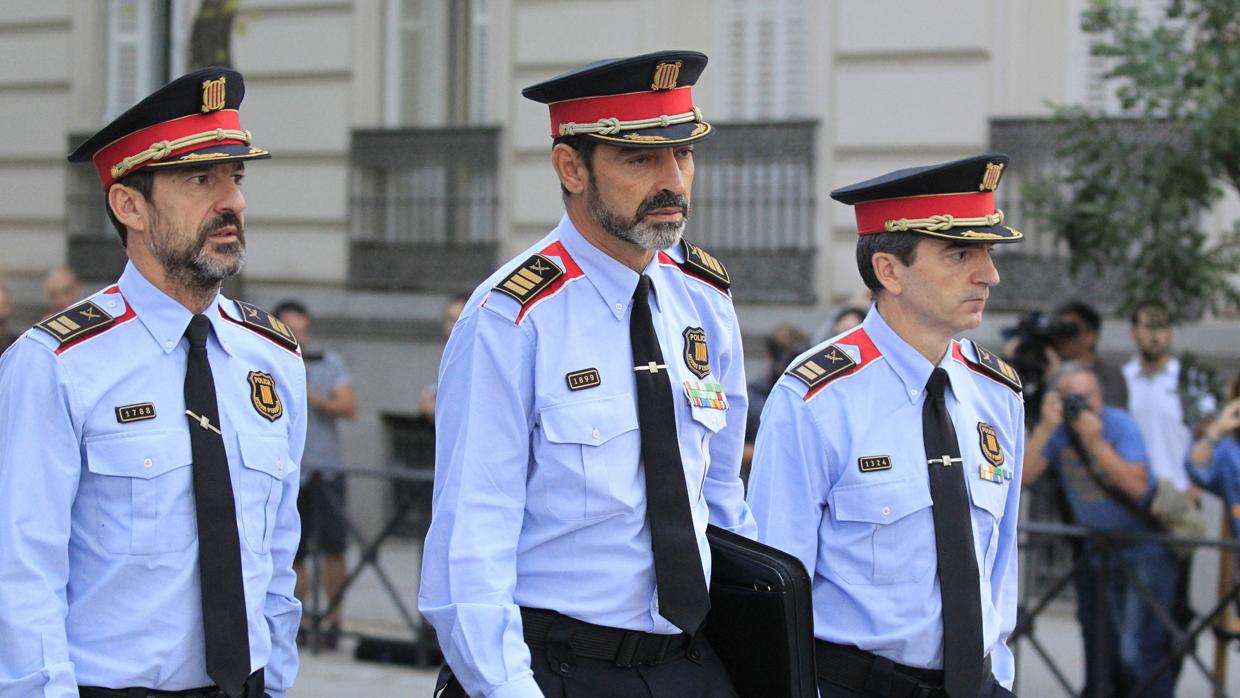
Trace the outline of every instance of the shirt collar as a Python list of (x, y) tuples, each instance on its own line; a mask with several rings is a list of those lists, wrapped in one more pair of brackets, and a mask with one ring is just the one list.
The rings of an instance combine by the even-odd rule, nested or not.
[[(905, 398), (911, 403), (917, 403), (921, 398), (931, 373), (935, 366), (892, 329), (881, 316), (875, 303), (871, 308), (862, 324), (864, 330), (903, 385)], [(949, 379), (949, 392), (961, 400), (971, 384), (971, 379), (964, 365), (953, 358), (955, 339), (949, 345), (945, 354), (938, 365), (947, 371)]]
[[(140, 272), (132, 262), (128, 262), (117, 284), (124, 299), (165, 354), (171, 353), (178, 346), (193, 315), (188, 309), (156, 287)], [(218, 293), (204, 313), (211, 321), (218, 339), (222, 322), (218, 308), (221, 297)]]
[[(584, 275), (598, 292), (615, 318), (623, 321), (640, 277), (637, 273), (613, 258), (587, 240), (574, 225), (566, 212), (557, 228), (557, 236), (564, 248), (581, 269)], [(644, 273), (652, 278), (652, 303), (658, 308), (658, 292), (661, 281), (659, 254), (655, 253)]]

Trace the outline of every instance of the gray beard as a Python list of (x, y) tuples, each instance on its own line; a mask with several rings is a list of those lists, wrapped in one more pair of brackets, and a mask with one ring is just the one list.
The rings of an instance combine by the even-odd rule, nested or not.
[(647, 250), (664, 250), (672, 247), (680, 241), (686, 225), (685, 218), (676, 223), (646, 223), (636, 219), (629, 219), (608, 210), (601, 200), (595, 187), (591, 184), (587, 189), (587, 204), (591, 216), (600, 227), (613, 236)]
[(165, 245), (165, 241), (174, 236), (161, 234), (148, 236), (148, 249), (162, 264), (168, 279), (184, 287), (205, 289), (217, 287), (225, 279), (237, 274), (244, 266), (245, 256), (244, 233), (239, 224), (237, 235), (239, 241), (218, 246), (218, 257), (213, 257), (207, 250), (208, 231), (215, 227), (208, 224), (199, 234), (195, 245), (179, 249)]

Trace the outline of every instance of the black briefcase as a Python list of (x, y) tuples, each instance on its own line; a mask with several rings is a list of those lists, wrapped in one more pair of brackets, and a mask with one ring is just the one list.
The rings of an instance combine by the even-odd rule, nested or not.
[(713, 648), (721, 658), (742, 698), (816, 698), (811, 580), (802, 563), (790, 554), (711, 525), (706, 530), (712, 554), (711, 607), (704, 631)]

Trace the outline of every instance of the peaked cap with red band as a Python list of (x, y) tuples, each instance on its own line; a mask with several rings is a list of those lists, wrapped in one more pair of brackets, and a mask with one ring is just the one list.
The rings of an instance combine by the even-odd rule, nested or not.
[(995, 208), (994, 194), (1009, 159), (1005, 154), (987, 154), (941, 164), (900, 170), (830, 192), (833, 199), (854, 206), (859, 236), (887, 232), (908, 232), (960, 242), (993, 243), (1015, 242), (1023, 238), (1023, 234), (1004, 223), (1003, 212)]
[(195, 71), (169, 82), (118, 117), (76, 149), (68, 158), (71, 162), (93, 161), (105, 190), (122, 177), (136, 171), (149, 168), (166, 169), (208, 165), (223, 162), (267, 158), (271, 153), (252, 145), (250, 133), (241, 129), (238, 112), (245, 90), (241, 73), (225, 68), (211, 67)]
[(701, 111), (693, 103), (691, 90), (708, 62), (705, 54), (693, 51), (661, 51), (633, 57), (598, 61), (526, 88), (521, 92), (526, 98), (549, 105), (552, 137), (579, 136), (627, 148), (655, 148), (672, 147), (705, 139), (713, 133), (713, 127), (703, 119)]

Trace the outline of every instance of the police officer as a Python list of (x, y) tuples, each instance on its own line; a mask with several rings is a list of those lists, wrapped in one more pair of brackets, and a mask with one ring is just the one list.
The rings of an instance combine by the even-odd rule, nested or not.
[(1007, 695), (1013, 679), (1013, 656), (1005, 642), (1015, 623), (1018, 485), (1023, 443), (1023, 406), (1016, 372), (990, 352), (954, 335), (979, 325), (990, 289), (1000, 282), (990, 254), (992, 245), (1021, 239), (994, 207), (994, 193), (1008, 158), (990, 154), (939, 165), (903, 170), (831, 192), (834, 199), (856, 207), (858, 271), (876, 299), (863, 323), (796, 358), (767, 400), (756, 445), (748, 498), (764, 541), (800, 557), (812, 575), (819, 688), (824, 698), (844, 696), (948, 695), (954, 698)]
[(726, 271), (708, 252), (680, 238), (690, 211), (695, 144), (713, 133), (690, 93), (708, 58), (692, 51), (668, 51), (592, 64), (523, 90), (526, 97), (550, 105), (553, 167), (563, 189), (566, 213), (552, 233), (506, 265), (476, 290), (455, 325), (442, 360), (436, 416), (436, 471), (432, 523), (426, 541), (419, 606), (435, 627), (450, 668), (469, 696), (625, 695), (734, 696), (725, 668), (698, 630), (709, 606), (707, 522), (753, 537), (755, 531), (739, 477), (746, 402), (740, 338)]
[(119, 281), (37, 324), (16, 342), (0, 363), (0, 627), (0, 695), (140, 698), (144, 696), (283, 696), (298, 670), (294, 641), (300, 615), (291, 564), (300, 534), (295, 499), (306, 424), (304, 369), (293, 334), (259, 308), (220, 295), (221, 282), (241, 269), (245, 253), (243, 161), (269, 157), (240, 126), (238, 112), (245, 88), (240, 73), (210, 67), (178, 78), (131, 108), (77, 149), (69, 160), (93, 160), (106, 193), (108, 210), (130, 259)]

